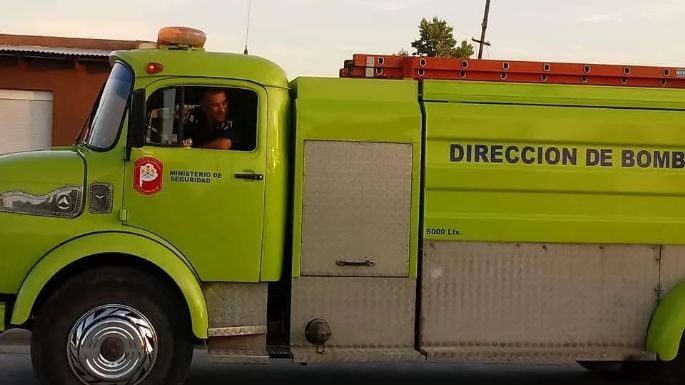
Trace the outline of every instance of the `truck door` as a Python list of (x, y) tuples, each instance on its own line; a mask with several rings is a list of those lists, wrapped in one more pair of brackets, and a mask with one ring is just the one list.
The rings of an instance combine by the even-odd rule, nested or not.
[[(190, 261), (202, 280), (212, 281), (254, 282), (259, 280), (262, 238), (262, 220), (264, 212), (265, 164), (266, 93), (262, 88), (243, 82), (210, 81), (183, 85), (176, 79), (172, 82), (157, 82), (148, 88), (146, 146), (132, 150), (130, 162), (125, 163), (124, 209), (124, 223), (156, 234), (173, 245)], [(202, 104), (207, 91), (220, 93), (226, 96), (226, 120), (220, 124), (206, 115), (211, 113)], [(232, 139), (232, 148), (228, 150), (199, 148), (209, 140), (225, 131), (231, 134), (225, 137)], [(207, 135), (195, 135), (192, 145), (189, 130), (205, 118), (208, 127)]]

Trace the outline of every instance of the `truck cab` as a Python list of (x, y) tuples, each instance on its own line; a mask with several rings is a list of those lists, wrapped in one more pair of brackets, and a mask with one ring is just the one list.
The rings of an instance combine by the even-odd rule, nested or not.
[[(112, 72), (94, 107), (78, 144), (71, 147), (3, 156), (0, 162), (2, 171), (0, 209), (3, 251), (0, 290), (3, 296), (2, 324), (33, 326), (35, 311), (54, 295), (54, 291), (82, 272), (114, 265), (156, 270), (179, 300), (178, 306), (189, 323), (188, 338), (208, 338), (207, 306), (200, 282), (252, 283), (262, 289), (281, 278), (284, 261), (288, 188), (289, 86), (283, 69), (264, 59), (243, 55), (208, 52), (181, 39), (159, 47), (112, 53)], [(227, 121), (244, 134), (242, 148), (226, 151), (184, 145), (184, 124), (187, 133), (191, 112), (198, 112), (205, 90), (221, 91), (228, 100)], [(92, 254), (93, 250), (106, 243), (111, 245)], [(42, 268), (52, 278), (39, 277)], [(256, 325), (265, 329), (265, 318)], [(266, 305), (265, 289), (260, 300)]]
[[(254, 282), (279, 280), (282, 271), (287, 197), (289, 102), (288, 84), (284, 72), (277, 66), (263, 59), (236, 54), (211, 54), (198, 50), (162, 50), (114, 53), (115, 66), (143, 69), (158, 63), (160, 72), (138, 76), (131, 88), (145, 93), (143, 132), (138, 132), (141, 147), (129, 147), (130, 152), (121, 157), (125, 162), (118, 177), (124, 181), (121, 192), (121, 204), (113, 211), (123, 225), (146, 230), (174, 243), (200, 276), (210, 281)], [(192, 120), (203, 114), (199, 106), (208, 91), (225, 95), (228, 104), (226, 121), (233, 126), (226, 130), (241, 132), (242, 147), (224, 151), (202, 148), (183, 144), (183, 137), (192, 127)], [(119, 150), (127, 151), (123, 132)], [(112, 145), (104, 144), (100, 149), (108, 150)]]

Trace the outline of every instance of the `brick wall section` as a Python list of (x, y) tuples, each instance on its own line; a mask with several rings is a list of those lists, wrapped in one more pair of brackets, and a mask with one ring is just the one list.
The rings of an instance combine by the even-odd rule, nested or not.
[(80, 62), (73, 60), (58, 59), (5, 57), (0, 56), (0, 89), (29, 90), (49, 91), (53, 92), (52, 145), (66, 145), (73, 144), (76, 136), (88, 117), (93, 103), (107, 78), (110, 68), (107, 61)]
[[(110, 67), (108, 57), (84, 57), (48, 55), (39, 52), (9, 53), (0, 53), (0, 89), (52, 91), (53, 95), (53, 120), (52, 145), (72, 145), (75, 138), (87, 119), (99, 91), (109, 75)], [(19, 46), (52, 47), (106, 50), (126, 50), (136, 48), (143, 41), (129, 41), (33, 36), (0, 34), (0, 46)]]

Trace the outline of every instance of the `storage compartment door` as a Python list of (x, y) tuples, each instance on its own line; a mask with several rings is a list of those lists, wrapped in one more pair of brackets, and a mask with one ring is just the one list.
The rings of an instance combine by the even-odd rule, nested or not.
[(318, 141), (306, 140), (304, 146), (304, 181), (301, 272), (302, 276), (370, 276), (407, 277), (409, 273), (409, 257), (412, 175), (412, 144), (338, 141)]

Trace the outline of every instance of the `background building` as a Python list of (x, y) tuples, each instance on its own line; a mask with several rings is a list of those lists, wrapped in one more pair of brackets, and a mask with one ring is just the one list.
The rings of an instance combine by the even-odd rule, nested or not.
[(109, 53), (114, 50), (134, 49), (144, 42), (14, 35), (0, 34), (0, 154), (5, 153), (46, 148), (55, 145), (71, 145), (90, 113), (92, 105), (109, 73)]

